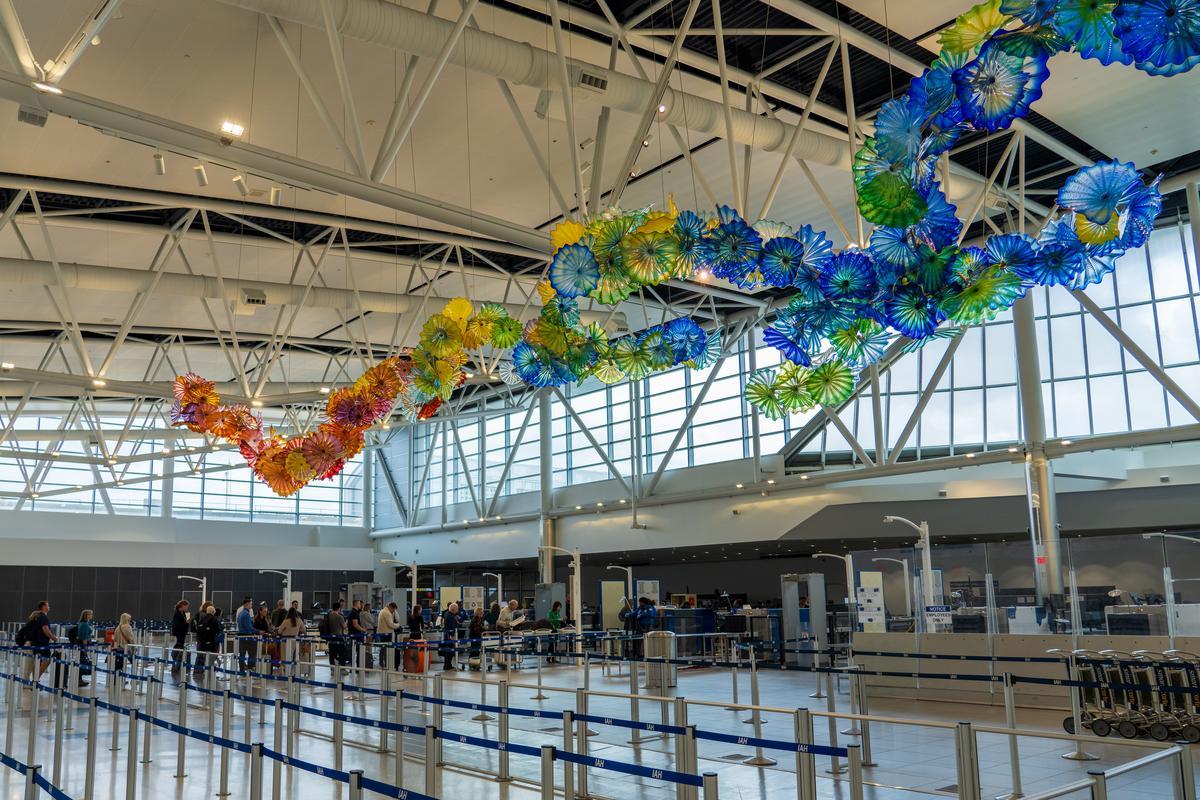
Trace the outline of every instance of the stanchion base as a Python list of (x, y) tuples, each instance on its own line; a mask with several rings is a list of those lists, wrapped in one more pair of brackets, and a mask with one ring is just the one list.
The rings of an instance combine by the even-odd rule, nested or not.
[(482, 713), (470, 718), (474, 721), (486, 722), (487, 721), (492, 721), (496, 718), (491, 715), (486, 713)]
[(826, 769), (824, 772), (831, 775), (838, 775), (843, 774), (847, 772), (847, 767), (841, 766), (836, 769)]
[(871, 761), (869, 762), (863, 762), (859, 765), (864, 768), (873, 767), (878, 767), (878, 762)]
[(811, 698), (820, 699), (825, 698), (825, 694), (820, 691), (807, 695)]
[(532, 700), (542, 700), (549, 699), (549, 697), (543, 694), (539, 693), (539, 694), (532, 696), (531, 697)]
[(590, 737), (598, 735), (597, 731), (591, 729), (587, 729), (585, 733), (585, 735)]
[[(745, 724), (753, 724), (754, 722), (753, 718), (748, 718), (741, 721)], [(760, 723), (764, 725), (769, 723), (769, 720), (763, 719)]]
[(1024, 793), (1008, 793), (996, 797), (995, 800), (1019, 800), (1019, 798), (1025, 797)]
[(651, 735), (644, 736), (637, 740), (630, 739), (626, 742), (635, 746), (645, 744), (648, 742), (658, 741), (666, 738), (665, 734), (649, 734)]
[(1075, 761), (1090, 761), (1099, 760), (1098, 756), (1079, 750), (1078, 750), (1060, 755), (1063, 759)]
[(765, 756), (753, 756), (742, 760), (743, 765), (756, 766), (760, 766), (764, 767), (777, 765), (778, 761)]
[(857, 737), (862, 735), (861, 732), (858, 728), (852, 726), (850, 728), (840, 731), (841, 735), (853, 736)]

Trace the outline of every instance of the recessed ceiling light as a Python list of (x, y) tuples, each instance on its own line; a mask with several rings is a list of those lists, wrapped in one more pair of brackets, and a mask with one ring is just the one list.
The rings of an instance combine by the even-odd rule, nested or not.
[(38, 81), (34, 81), (32, 85), (36, 90), (46, 93), (58, 95), (62, 95), (63, 91), (57, 86)]
[(582, 510), (582, 505), (576, 505), (575, 508), (577, 510)]
[(768, 485), (773, 485), (777, 482), (773, 479), (768, 479), (767, 482)]
[(667, 110), (667, 105), (664, 103), (660, 103), (658, 106), (658, 112), (661, 113), (665, 113)]
[(596, 505), (598, 507), (603, 507), (605, 503), (601, 502), (597, 502)]
[(7, 371), (11, 370), (15, 368), (15, 364), (11, 362), (0, 362), (0, 369)]
[(801, 475), (800, 478), (802, 480), (807, 480), (809, 479), (807, 475)]
[(735, 484), (736, 489), (740, 489), (744, 488), (744, 484), (740, 482)]
[(319, 388), (320, 394), (325, 395), (330, 394), (330, 387), (323, 386)]
[(230, 120), (226, 120), (221, 123), (221, 132), (228, 134), (232, 136), (239, 137), (244, 134), (244, 126)]
[(619, 500), (620, 504), (626, 504), (627, 502), (627, 500), (623, 498)]

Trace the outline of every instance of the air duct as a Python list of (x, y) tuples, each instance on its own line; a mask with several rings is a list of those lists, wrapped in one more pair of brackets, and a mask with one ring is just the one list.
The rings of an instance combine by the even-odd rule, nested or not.
[[(451, 21), (382, 0), (328, 0), (339, 34), (418, 56), (436, 58), (456, 25)], [(558, 91), (556, 53), (474, 28), (467, 28), (450, 57), (451, 63), (519, 85)], [(568, 57), (568, 74), (576, 98), (639, 115), (655, 100), (655, 85), (649, 82)], [(668, 88), (661, 102), (667, 109), (658, 119), (697, 132), (726, 136), (723, 104)], [(768, 151), (784, 150), (795, 129), (792, 125), (738, 109), (732, 109), (732, 133), (734, 141)], [(323, 29), (322, 0), (219, 0), (224, 3), (310, 27)], [(801, 136), (794, 154), (803, 160), (850, 169), (851, 157), (847, 140), (806, 129)]]

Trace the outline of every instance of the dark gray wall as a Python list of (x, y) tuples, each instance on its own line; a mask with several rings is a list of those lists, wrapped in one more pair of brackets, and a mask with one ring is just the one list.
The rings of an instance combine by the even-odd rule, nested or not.
[[(169, 618), (183, 590), (196, 591), (195, 582), (178, 580), (179, 568), (0, 566), (0, 621), (20, 621), (25, 620), (39, 601), (45, 599), (51, 603), (51, 619), (57, 622), (75, 621), (83, 608), (93, 609), (98, 620), (114, 620), (122, 613), (129, 613), (137, 620)], [(273, 574), (260, 575), (257, 570), (183, 570), (209, 580), (209, 592), (231, 591), (236, 604), (246, 595), (273, 603), (281, 594), (281, 577)], [(372, 581), (372, 571), (335, 571), (305, 570), (293, 572), (293, 590), (303, 592), (306, 609), (310, 605), (313, 591), (328, 591), (335, 597), (340, 584), (357, 581)]]

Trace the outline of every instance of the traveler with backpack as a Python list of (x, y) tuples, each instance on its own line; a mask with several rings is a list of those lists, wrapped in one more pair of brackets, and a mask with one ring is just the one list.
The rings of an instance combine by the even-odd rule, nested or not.
[(118, 673), (122, 670), (125, 662), (126, 648), (134, 643), (134, 634), (131, 623), (131, 615), (127, 613), (122, 613), (118, 625), (114, 631), (112, 646), (110, 651), (112, 668)]
[(350, 649), (346, 638), (347, 634), (347, 622), (341, 611), (342, 605), (339, 601), (334, 603), (330, 611), (324, 616), (319, 627), (319, 633), (327, 642), (328, 655), (330, 664), (346, 666), (350, 663), (349, 653)]
[(88, 649), (94, 639), (95, 633), (93, 621), (93, 610), (86, 609), (81, 612), (79, 621), (69, 632), (69, 639), (79, 647), (80, 686), (87, 686), (88, 682), (84, 678), (92, 674), (93, 668)]
[(49, 666), (51, 659), (50, 643), (58, 641), (58, 637), (51, 631), (48, 615), (50, 608), (49, 602), (45, 600), (39, 602), (34, 612), (32, 612), (26, 624), (17, 634), (17, 645), (24, 647), (31, 647), (34, 665), (31, 671), (31, 676), (33, 680), (37, 681)]
[(222, 628), (221, 619), (221, 611), (210, 604), (206, 603), (197, 619), (196, 634), (197, 659), (198, 667), (202, 658), (205, 669), (210, 669), (215, 667), (217, 663), (217, 655), (220, 650)]

